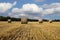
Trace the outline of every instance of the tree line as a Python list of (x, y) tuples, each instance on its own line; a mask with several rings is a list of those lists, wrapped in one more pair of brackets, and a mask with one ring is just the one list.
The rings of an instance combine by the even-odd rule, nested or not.
[(8, 17), (0, 16), (0, 21), (8, 21), (6, 20), (11, 19), (13, 21), (20, 21), (21, 19), (20, 18), (16, 18), (7, 16)]
[[(6, 20), (11, 19), (13, 21), (21, 21), (21, 18), (17, 18), (6, 16), (8, 17), (0, 16), (0, 21), (8, 21)], [(38, 21), (38, 19), (29, 19), (28, 17), (28, 21)], [(60, 19), (55, 19), (51, 21), (58, 22), (60, 21)], [(46, 22), (50, 20), (44, 19), (42, 20)]]

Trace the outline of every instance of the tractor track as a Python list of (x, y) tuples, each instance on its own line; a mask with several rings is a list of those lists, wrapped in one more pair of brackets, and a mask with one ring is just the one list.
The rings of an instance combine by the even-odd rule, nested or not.
[[(0, 38), (0, 40), (43, 40), (41, 39), (46, 40), (44, 36), (41, 31), (43, 31), (39, 28), (35, 27), (31, 25), (27, 26), (23, 25), (23, 26), (18, 27), (20, 28), (13, 29), (13, 30), (8, 32), (9, 33), (10, 32), (10, 35), (6, 38), (7, 37)], [(32, 27), (31, 28), (31, 26), (32, 26)]]

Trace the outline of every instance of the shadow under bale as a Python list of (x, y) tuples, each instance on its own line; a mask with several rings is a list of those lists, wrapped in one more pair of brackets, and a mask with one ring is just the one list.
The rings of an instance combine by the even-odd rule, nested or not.
[(21, 24), (27, 24), (28, 23), (28, 19), (24, 17), (22, 17), (21, 20)]
[(52, 23), (52, 20), (49, 20), (49, 23)]

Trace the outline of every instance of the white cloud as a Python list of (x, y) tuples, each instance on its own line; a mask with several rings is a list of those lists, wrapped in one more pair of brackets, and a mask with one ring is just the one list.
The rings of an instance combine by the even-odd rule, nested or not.
[(53, 14), (54, 13), (54, 9), (53, 8), (51, 9), (46, 9), (41, 13), (44, 14)]
[[(32, 14), (36, 14), (36, 13), (38, 14), (39, 13), (43, 11), (43, 8), (40, 7), (35, 4), (25, 4), (22, 6), (22, 8), (13, 8), (11, 13), (7, 14), (11, 16), (13, 15), (15, 17), (15, 15), (18, 15), (18, 16), (26, 16), (27, 18), (28, 16), (30, 17)], [(28, 14), (27, 14), (28, 13)], [(31, 14), (31, 15), (30, 14)], [(30, 16), (29, 16), (30, 15)]]
[(23, 12), (22, 14), (18, 14), (21, 16), (26, 16)]
[(52, 14), (58, 12), (60, 12), (60, 3), (53, 3), (49, 4), (45, 4), (40, 7), (44, 8), (44, 13), (42, 14)]
[(40, 7), (35, 4), (24, 4), (22, 8), (25, 12), (26, 11), (34, 13), (38, 13), (42, 11), (42, 8), (38, 8)]
[(60, 7), (58, 7), (54, 9), (56, 10), (54, 11), (60, 12)]
[(17, 8), (13, 8), (12, 11), (14, 13), (19, 13), (23, 11), (22, 9)]
[(0, 3), (0, 13), (6, 12), (7, 10), (13, 7), (16, 3), (16, 2), (12, 3)]
[(60, 7), (60, 3), (52, 3), (50, 4), (43, 4), (42, 7), (45, 8), (56, 8)]
[[(47, 5), (49, 4), (45, 4), (41, 6), (39, 6), (35, 4), (25, 4), (21, 7), (23, 8), (13, 8), (11, 13), (9, 14), (12, 15), (15, 17), (14, 15), (18, 15), (18, 17), (21, 16), (25, 16), (29, 18), (36, 18), (34, 19), (42, 18), (40, 17), (45, 15), (52, 14), (56, 14), (58, 11), (60, 14), (60, 3), (50, 3), (52, 4)], [(14, 14), (15, 13), (17, 14)], [(37, 14), (39, 15), (36, 15)]]
[(35, 4), (25, 4), (21, 7), (23, 8), (13, 8), (12, 11), (14, 13), (20, 12), (18, 13), (23, 12), (28, 12), (35, 13), (39, 13), (43, 11), (43, 8), (40, 7)]
[(35, 18), (33, 19), (40, 19), (40, 17), (38, 17), (35, 16), (31, 19)]

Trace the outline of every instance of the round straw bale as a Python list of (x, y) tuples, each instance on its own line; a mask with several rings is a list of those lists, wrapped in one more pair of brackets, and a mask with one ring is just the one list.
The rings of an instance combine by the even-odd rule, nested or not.
[(49, 20), (49, 23), (52, 23), (52, 20)]
[(11, 19), (8, 19), (8, 23), (11, 23)]
[(21, 24), (27, 24), (28, 22), (27, 18), (23, 17), (21, 19)]
[(39, 23), (43, 23), (43, 20), (41, 19), (39, 19)]

